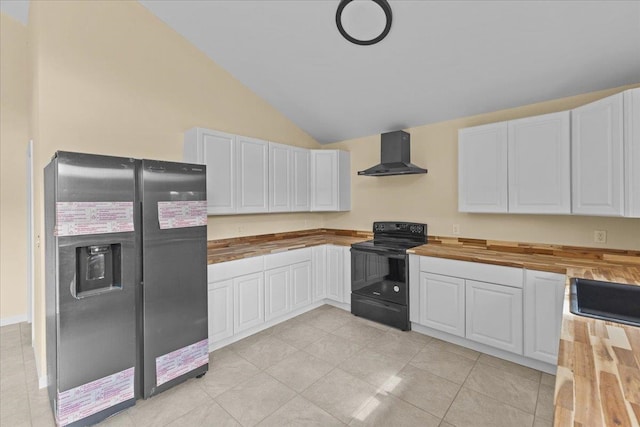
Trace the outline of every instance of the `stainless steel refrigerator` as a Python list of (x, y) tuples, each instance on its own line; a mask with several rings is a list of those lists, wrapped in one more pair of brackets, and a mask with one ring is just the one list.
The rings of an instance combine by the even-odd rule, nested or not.
[(91, 425), (134, 404), (136, 399), (150, 397), (194, 376), (202, 376), (208, 369), (207, 317), (206, 198), (205, 166), (199, 165), (65, 152), (57, 152), (45, 170), (46, 331), (48, 390), (58, 425)]

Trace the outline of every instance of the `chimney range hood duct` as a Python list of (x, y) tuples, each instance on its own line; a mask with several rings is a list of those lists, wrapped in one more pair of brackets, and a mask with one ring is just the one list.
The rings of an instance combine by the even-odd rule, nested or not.
[(358, 175), (369, 176), (384, 176), (414, 174), (422, 174), (427, 173), (427, 170), (419, 167), (410, 162), (410, 134), (403, 131), (396, 131), (381, 134), (381, 163), (359, 172)]

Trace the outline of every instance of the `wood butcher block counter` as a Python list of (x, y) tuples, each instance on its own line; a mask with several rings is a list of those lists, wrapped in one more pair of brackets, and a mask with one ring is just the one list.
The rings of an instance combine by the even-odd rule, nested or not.
[(349, 246), (353, 243), (372, 239), (372, 234), (368, 232), (346, 230), (324, 229), (308, 230), (260, 235), (208, 241), (208, 264), (212, 264), (274, 253), (326, 244), (331, 244), (343, 246)]
[[(601, 426), (627, 426), (638, 427), (640, 423), (640, 328), (616, 323), (574, 315), (569, 310), (569, 280), (567, 280), (555, 391), (554, 426), (594, 427)], [(616, 282), (640, 286), (640, 251), (606, 250), (548, 245), (534, 245), (466, 239), (447, 239), (431, 238), (428, 244), (409, 251), (420, 255), (517, 267), (566, 274), (568, 278), (574, 277)]]

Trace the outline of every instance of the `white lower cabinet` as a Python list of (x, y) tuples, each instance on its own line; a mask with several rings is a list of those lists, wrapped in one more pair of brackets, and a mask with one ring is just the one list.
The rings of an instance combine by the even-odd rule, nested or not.
[(557, 364), (557, 360), (565, 292), (566, 276), (561, 274), (529, 270), (525, 271), (524, 305), (524, 355), (528, 357), (552, 364)]
[(466, 337), (472, 340), (518, 354), (522, 354), (523, 341), (522, 290), (516, 288), (488, 283), (466, 280)]
[(312, 248), (312, 254), (313, 262), (312, 260), (313, 284), (313, 302), (315, 302), (323, 299), (327, 296), (326, 285), (327, 262), (326, 261), (326, 249), (327, 245), (320, 245)]
[(290, 267), (286, 266), (265, 271), (265, 321), (267, 321), (285, 314), (289, 312), (291, 307), (290, 298), (291, 274)]
[(312, 261), (306, 261), (304, 262), (292, 265), (290, 270), (291, 278), (290, 286), (291, 292), (290, 300), (291, 302), (291, 309), (294, 310), (311, 304), (313, 300), (312, 277)]
[(326, 284), (327, 292), (326, 297), (339, 302), (343, 302), (344, 280), (344, 256), (342, 247), (331, 245), (327, 245), (326, 254), (326, 261), (327, 265), (326, 274)]
[(419, 291), (419, 323), (429, 327), (463, 337), (465, 336), (465, 280), (458, 278), (422, 272), (419, 277), (420, 282)]
[(214, 283), (209, 285), (208, 296), (208, 333), (210, 342), (215, 342), (233, 336), (234, 332), (233, 325), (233, 280), (225, 280), (225, 281)]
[(264, 322), (264, 287), (263, 272), (237, 277), (233, 279), (234, 293), (234, 333), (240, 332), (258, 325)]

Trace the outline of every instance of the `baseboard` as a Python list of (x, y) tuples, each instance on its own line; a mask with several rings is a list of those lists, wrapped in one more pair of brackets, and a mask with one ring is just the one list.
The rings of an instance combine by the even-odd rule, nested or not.
[(0, 318), (0, 327), (6, 326), (19, 323), (25, 322), (27, 321), (27, 317), (26, 313), (21, 315), (13, 316), (10, 317)]

